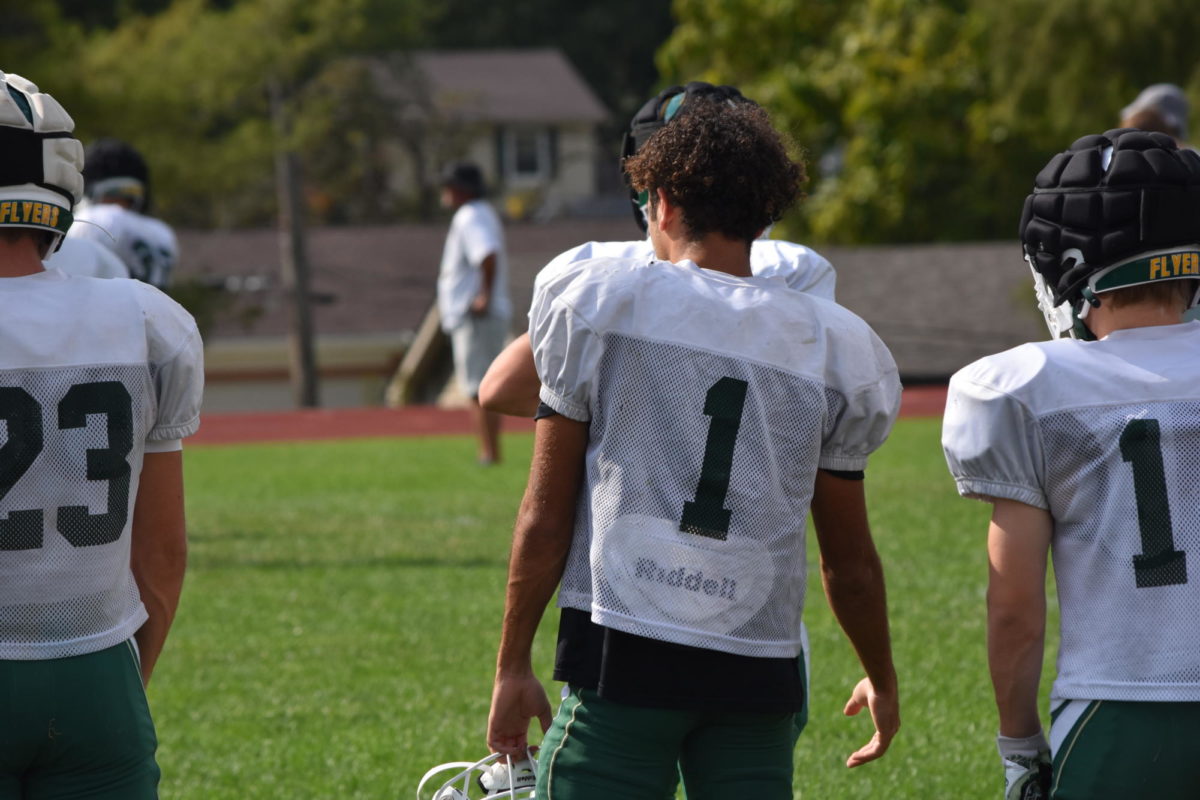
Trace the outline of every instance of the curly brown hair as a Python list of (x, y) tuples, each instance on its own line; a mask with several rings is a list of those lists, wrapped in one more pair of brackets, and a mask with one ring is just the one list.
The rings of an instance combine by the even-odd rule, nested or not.
[(736, 240), (752, 241), (768, 225), (778, 220), (801, 197), (800, 187), (807, 178), (803, 164), (791, 160), (784, 137), (772, 127), (769, 116), (761, 107), (750, 103), (733, 104), (702, 99), (689, 103), (687, 110), (655, 133), (637, 153), (624, 162), (632, 186), (638, 191), (648, 191), (653, 207), (657, 189), (662, 189), (670, 201), (680, 207), (691, 241), (715, 232)]

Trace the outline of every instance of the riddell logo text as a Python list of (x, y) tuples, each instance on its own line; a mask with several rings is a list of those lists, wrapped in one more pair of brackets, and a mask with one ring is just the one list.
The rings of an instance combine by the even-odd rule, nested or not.
[(635, 578), (661, 583), (670, 587), (679, 587), (691, 592), (701, 592), (709, 596), (716, 596), (735, 602), (737, 581), (727, 578), (706, 578), (701, 570), (688, 572), (684, 566), (669, 570), (650, 558), (638, 558), (635, 567)]

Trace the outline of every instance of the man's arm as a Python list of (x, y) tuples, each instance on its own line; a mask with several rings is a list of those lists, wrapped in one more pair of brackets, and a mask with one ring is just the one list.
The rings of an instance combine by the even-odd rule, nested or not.
[(480, 289), (470, 304), (470, 313), (474, 315), (482, 315), (487, 313), (490, 305), (496, 270), (496, 253), (489, 253), (481, 262), (479, 266), (481, 273)]
[(494, 752), (524, 757), (530, 720), (537, 716), (544, 733), (553, 719), (547, 695), (532, 670), (531, 647), (539, 622), (560, 581), (571, 542), (575, 508), (582, 476), (589, 425), (557, 415), (538, 420), (529, 481), (514, 530), (504, 614), (487, 736), (488, 745)]
[(503, 414), (528, 418), (535, 416), (539, 403), (540, 382), (535, 366), (528, 333), (524, 333), (512, 341), (491, 364), (480, 384), (479, 391), (479, 403), (484, 409)]
[(854, 767), (880, 757), (885, 753), (900, 726), (898, 684), (891, 652), (883, 572), (869, 529), (863, 481), (837, 477), (823, 470), (818, 470), (811, 509), (821, 555), (822, 578), (827, 598), (836, 618), (854, 647), (867, 676), (857, 684), (843, 712), (853, 716), (864, 708), (869, 709), (876, 729), (871, 741), (849, 757), (847, 767)]
[(1047, 511), (1012, 500), (996, 499), (988, 533), (989, 581), (987, 596), (988, 620), (988, 659), (999, 714), (1001, 737), (1024, 738), (1040, 733), (1042, 729), (1037, 707), (1038, 689), (1042, 667), (1046, 618), (1045, 584), (1048, 553), (1053, 527), (1052, 518)]
[(143, 682), (148, 683), (174, 617), (180, 597), (186, 564), (186, 529), (185, 525), (182, 464), (182, 451), (145, 453), (134, 509), (131, 546), (131, 567), (141, 598), (149, 617), (135, 635), (140, 653)]

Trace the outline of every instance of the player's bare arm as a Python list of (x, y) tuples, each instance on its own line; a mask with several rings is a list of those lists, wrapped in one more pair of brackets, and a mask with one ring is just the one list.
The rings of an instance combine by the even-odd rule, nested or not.
[(176, 612), (184, 578), (187, 551), (183, 488), (182, 451), (145, 454), (134, 510), (131, 546), (131, 568), (149, 618), (135, 635), (140, 653), (143, 681), (148, 683)]
[(486, 410), (513, 416), (532, 417), (536, 413), (539, 403), (539, 392), (541, 384), (537, 373), (528, 333), (524, 333), (511, 342), (492, 363), (480, 384), (479, 391), (479, 403)]
[(470, 306), (470, 313), (477, 315), (486, 314), (491, 304), (491, 297), (496, 275), (496, 253), (489, 253), (480, 264), (481, 275), (480, 290), (473, 299)]
[(988, 620), (988, 658), (1000, 721), (1000, 734), (1005, 737), (1020, 738), (1035, 735), (1042, 729), (1037, 707), (1038, 689), (1042, 667), (1046, 616), (1045, 584), (1048, 552), (1052, 531), (1052, 519), (1047, 511), (1017, 501), (996, 499), (988, 533), (989, 579), (987, 598)]
[(532, 670), (531, 647), (539, 622), (560, 582), (571, 541), (576, 502), (581, 479), (588, 436), (588, 424), (556, 415), (537, 421), (529, 482), (518, 515), (511, 552), (503, 622), (487, 736), (488, 745), (495, 752), (517, 756), (525, 755), (529, 722), (536, 716), (544, 733), (552, 721), (552, 711), (544, 689)]
[(869, 530), (863, 481), (840, 478), (818, 469), (811, 508), (820, 551), (823, 586), (830, 606), (856, 651), (867, 676), (854, 689), (843, 713), (854, 715), (865, 708), (869, 710), (876, 729), (871, 741), (851, 755), (847, 761), (848, 768), (858, 766), (884, 755), (900, 726), (898, 683), (891, 652), (883, 571)]

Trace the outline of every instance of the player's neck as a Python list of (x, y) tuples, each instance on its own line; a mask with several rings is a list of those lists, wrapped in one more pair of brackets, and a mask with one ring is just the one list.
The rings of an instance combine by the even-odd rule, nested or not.
[(702, 268), (726, 273), (734, 276), (747, 277), (751, 275), (750, 250), (745, 241), (735, 240), (716, 234), (711, 234), (697, 241), (680, 243), (678, 250), (679, 257), (672, 257), (672, 261), (690, 260)]
[(686, 260), (691, 261), (702, 268), (722, 272), (736, 276), (747, 277), (751, 275), (750, 258), (750, 244), (744, 240), (730, 238), (719, 232), (709, 232), (698, 238), (691, 237), (682, 207), (671, 202), (662, 190), (658, 188), (656, 200), (650, 204), (649, 233), (657, 257), (676, 263)]
[(38, 247), (34, 240), (24, 237), (13, 240), (0, 237), (0, 278), (11, 277), (21, 277), (44, 271), (44, 267)]
[(1139, 303), (1116, 307), (1102, 301), (1100, 306), (1090, 310), (1085, 322), (1096, 338), (1101, 339), (1113, 332), (1118, 330), (1179, 324), (1182, 320), (1182, 313), (1178, 308), (1158, 303)]

